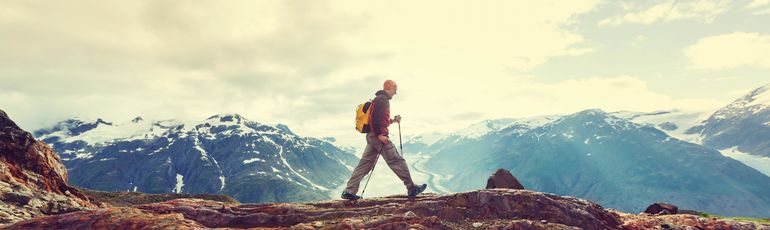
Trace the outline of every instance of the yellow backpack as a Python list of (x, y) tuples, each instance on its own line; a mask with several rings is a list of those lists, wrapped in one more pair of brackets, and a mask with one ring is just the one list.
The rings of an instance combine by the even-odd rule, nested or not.
[(371, 100), (364, 103), (358, 105), (356, 109), (356, 130), (361, 133), (369, 133), (371, 130), (370, 123), (369, 125), (371, 118), (371, 113), (372, 109), (371, 108), (373, 104)]

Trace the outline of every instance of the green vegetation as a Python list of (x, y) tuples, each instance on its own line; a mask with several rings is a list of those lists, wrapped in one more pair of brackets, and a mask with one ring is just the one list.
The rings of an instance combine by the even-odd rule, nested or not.
[(759, 223), (764, 224), (770, 224), (770, 218), (762, 218), (742, 217), (727, 217), (709, 214), (709, 213), (702, 212), (698, 212), (698, 214), (696, 215), (706, 218), (728, 219), (732, 220), (741, 221), (750, 221)]
[(77, 188), (95, 202), (106, 203), (116, 207), (120, 207), (144, 204), (168, 201), (169, 200), (184, 198), (193, 198), (216, 201), (231, 204), (240, 204), (238, 201), (229, 196), (221, 194), (148, 194), (137, 192), (109, 192), (93, 190), (82, 188)]

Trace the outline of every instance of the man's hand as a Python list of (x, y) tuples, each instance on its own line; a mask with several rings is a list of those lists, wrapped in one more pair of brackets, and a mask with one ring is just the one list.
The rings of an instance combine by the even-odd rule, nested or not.
[(378, 135), (378, 139), (384, 144), (388, 144), (389, 142), (389, 140), (387, 136), (383, 135)]
[(396, 115), (394, 118), (394, 119), (391, 120), (391, 123), (400, 123), (401, 119), (401, 116), (400, 115)]

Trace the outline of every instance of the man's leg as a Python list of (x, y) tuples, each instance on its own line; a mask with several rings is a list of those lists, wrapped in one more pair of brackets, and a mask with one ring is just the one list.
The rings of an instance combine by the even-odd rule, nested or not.
[(382, 151), (383, 158), (385, 159), (388, 165), (392, 170), (403, 182), (407, 189), (407, 191), (411, 191), (415, 186), (412, 180), (408, 166), (405, 161), (403, 157), (398, 153), (395, 147), (392, 142), (387, 144)]
[(351, 194), (356, 194), (359, 188), (360, 182), (366, 174), (367, 175), (371, 170), (374, 166), (375, 161), (379, 154), (379, 149), (375, 148), (371, 144), (367, 144), (364, 152), (357, 166), (354, 170), (351, 177), (348, 182), (345, 191)]

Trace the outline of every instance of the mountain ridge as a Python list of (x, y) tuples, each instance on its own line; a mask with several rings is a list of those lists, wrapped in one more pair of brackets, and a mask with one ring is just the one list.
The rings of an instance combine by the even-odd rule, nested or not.
[[(498, 132), (483, 138), (454, 143), (433, 154), (426, 165), (430, 171), (448, 177), (440, 183), (452, 191), (461, 191), (480, 186), (479, 182), (473, 180), (496, 168), (504, 168), (521, 177), (523, 184), (536, 190), (591, 199), (604, 205), (626, 211), (637, 210), (657, 199), (665, 199), (688, 208), (728, 215), (744, 215), (757, 216), (770, 215), (770, 196), (762, 191), (770, 188), (770, 178), (756, 170), (725, 156), (717, 151), (697, 144), (679, 140), (652, 126), (635, 123), (600, 110), (591, 109), (564, 116), (545, 125), (519, 133)], [(722, 207), (713, 199), (719, 199), (735, 207)], [(729, 197), (738, 195), (746, 198), (737, 199)], [(459, 168), (463, 168), (463, 174), (455, 171)], [(723, 186), (709, 185), (715, 183)]]
[[(74, 184), (87, 188), (109, 191), (137, 191), (151, 193), (184, 192), (193, 193), (225, 193), (245, 202), (259, 202), (328, 199), (327, 190), (343, 182), (341, 178), (348, 176), (358, 159), (347, 149), (342, 149), (323, 139), (297, 136), (285, 125), (268, 125), (250, 120), (237, 114), (214, 114), (202, 121), (186, 121), (170, 120), (150, 121), (135, 119), (129, 122), (119, 123), (106, 122), (101, 119), (91, 122), (69, 119), (58, 123), (49, 128), (39, 130), (35, 133), (62, 154), (62, 160), (71, 172)], [(247, 189), (253, 187), (260, 189)]]

